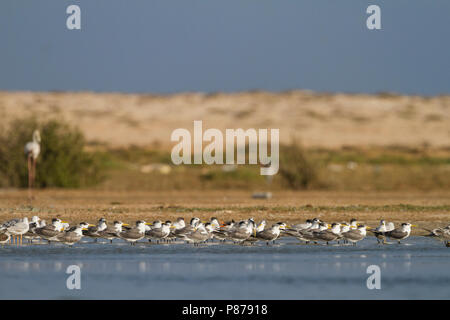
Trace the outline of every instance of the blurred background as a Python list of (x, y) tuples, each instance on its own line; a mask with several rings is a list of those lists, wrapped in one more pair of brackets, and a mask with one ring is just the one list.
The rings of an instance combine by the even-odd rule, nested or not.
[[(339, 190), (343, 191), (450, 190), (450, 46), (448, 41), (450, 5), (448, 1), (303, 1), (219, 1), (145, 0), (49, 1), (5, 0), (0, 5), (0, 106), (0, 188), (26, 187), (28, 183), (23, 147), (37, 127), (42, 132), (41, 152), (37, 164), (36, 185), (41, 188), (87, 188), (99, 190), (207, 190), (213, 189), (258, 190)], [(280, 171), (271, 182), (260, 175), (258, 165), (222, 166), (174, 166), (171, 162), (171, 132), (178, 128), (193, 129), (193, 120), (203, 120), (204, 129), (211, 128), (276, 128), (280, 129)], [(366, 9), (371, 3), (381, 6), (382, 30), (368, 30)], [(66, 9), (71, 3), (81, 7), (81, 30), (68, 30)]]

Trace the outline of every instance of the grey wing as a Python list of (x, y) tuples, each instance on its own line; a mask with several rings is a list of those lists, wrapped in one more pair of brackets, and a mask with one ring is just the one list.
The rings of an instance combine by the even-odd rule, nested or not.
[(299, 236), (299, 232), (296, 229), (291, 228), (283, 230), (283, 234), (290, 236), (296, 237)]
[(397, 229), (395, 229), (391, 231), (384, 233), (389, 237), (391, 237), (396, 239), (405, 237), (406, 236), (406, 232), (401, 231), (403, 230)]
[(207, 239), (208, 237), (208, 235), (203, 233), (199, 231), (198, 231), (191, 233), (189, 236), (189, 238), (193, 240), (197, 240), (202, 241)]
[(230, 233), (230, 237), (237, 239), (245, 239), (249, 237), (250, 235), (245, 232), (240, 230), (236, 230), (236, 231)]
[(117, 232), (111, 230), (105, 229), (107, 230), (100, 231), (98, 234), (103, 237), (115, 237), (117, 236)]
[(2, 225), (2, 228), (8, 228), (16, 224), (22, 220), (19, 219), (12, 219), (6, 222)]
[(344, 233), (343, 236), (348, 239), (353, 240), (361, 240), (363, 237), (361, 233), (359, 231), (355, 230), (351, 230), (349, 231)]
[(29, 225), (22, 222), (18, 222), (20, 223), (17, 223), (9, 227), (8, 226), (8, 230), (12, 231), (16, 231), (18, 232), (23, 231), (28, 228), (29, 228)]
[(159, 238), (163, 236), (163, 234), (162, 229), (158, 228), (159, 229), (154, 229), (150, 230), (145, 233), (147, 236)]
[(92, 235), (96, 235), (98, 231), (98, 227), (94, 226), (92, 226), (87, 229), (89, 230), (83, 230), (83, 235), (88, 236)]
[(274, 237), (274, 235), (270, 232), (267, 230), (263, 230), (265, 231), (258, 232), (256, 235), (257, 238), (264, 240), (272, 240)]
[(73, 232), (65, 232), (65, 233), (58, 236), (56, 237), (60, 240), (65, 242), (69, 242), (71, 243), (79, 241), (81, 238), (82, 237)]
[(318, 238), (325, 241), (331, 241), (337, 238), (338, 236), (330, 231), (323, 231), (315, 234), (317, 238)]
[(139, 239), (143, 237), (143, 233), (142, 235), (137, 229), (131, 229), (124, 232), (123, 231), (120, 235), (125, 238), (132, 239)]
[(38, 228), (35, 231), (35, 233), (41, 236), (48, 237), (52, 237), (59, 234), (59, 233), (55, 228), (54, 226), (44, 226), (46, 227)]
[(299, 232), (299, 237), (300, 237), (306, 240), (313, 240), (315, 239), (314, 232), (312, 231), (299, 231), (298, 234)]

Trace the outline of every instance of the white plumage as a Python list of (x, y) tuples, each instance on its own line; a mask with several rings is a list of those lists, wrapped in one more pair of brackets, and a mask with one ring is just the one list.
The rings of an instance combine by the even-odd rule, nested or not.
[(39, 131), (37, 130), (35, 130), (33, 134), (33, 141), (26, 143), (24, 150), (24, 151), (27, 156), (30, 156), (34, 159), (32, 160), (36, 160), (40, 152), (40, 144), (41, 140)]
[(26, 233), (29, 229), (29, 221), (27, 217), (26, 216), (23, 220), (16, 223), (10, 226), (6, 229), (10, 235), (16, 235), (20, 236)]
[(39, 155), (40, 151), (40, 145), (41, 139), (39, 131), (35, 130), (33, 133), (33, 141), (26, 143), (24, 150), (26, 157), (27, 155), (28, 167), (28, 187), (29, 199), (32, 200), (31, 190), (33, 186), (36, 174), (36, 160)]

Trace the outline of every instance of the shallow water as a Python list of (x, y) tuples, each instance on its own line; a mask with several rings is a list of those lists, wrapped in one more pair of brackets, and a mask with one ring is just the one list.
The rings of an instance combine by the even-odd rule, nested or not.
[[(411, 237), (402, 244), (378, 245), (372, 236), (354, 246), (301, 245), (295, 239), (284, 239), (271, 246), (261, 244), (246, 246), (212, 243), (197, 247), (185, 244), (157, 245), (143, 242), (133, 247), (119, 240), (115, 244), (85, 242), (69, 247), (59, 244), (38, 244), (18, 246), (5, 246), (0, 249), (0, 299), (228, 299), (446, 299), (450, 298), (450, 249), (434, 239), (419, 237)], [(66, 272), (67, 267), (74, 264), (81, 266), (81, 290), (67, 290), (66, 281), (69, 276)], [(368, 290), (366, 283), (369, 275), (366, 268), (371, 265), (378, 265), (381, 270), (381, 289)]]

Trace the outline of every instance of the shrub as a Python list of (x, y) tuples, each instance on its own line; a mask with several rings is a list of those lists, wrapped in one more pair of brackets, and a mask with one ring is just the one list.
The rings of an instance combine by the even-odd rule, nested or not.
[(308, 158), (303, 148), (294, 141), (289, 145), (280, 145), (280, 163), (279, 174), (288, 187), (292, 189), (306, 189), (311, 188), (313, 184), (317, 182), (317, 169), (313, 163)]
[(7, 130), (3, 128), (0, 133), (0, 186), (19, 187), (28, 187), (28, 181), (27, 160), (24, 154), (24, 147), (27, 141), (31, 141), (33, 131), (39, 128), (41, 137), (41, 152), (37, 160), (35, 187), (50, 187), (77, 188), (96, 184), (101, 180), (102, 176), (101, 162), (95, 154), (84, 152), (85, 140), (81, 132), (63, 122), (55, 120), (39, 121), (33, 117), (23, 119), (19, 119), (12, 122)]

